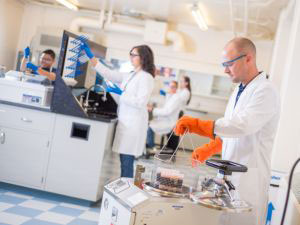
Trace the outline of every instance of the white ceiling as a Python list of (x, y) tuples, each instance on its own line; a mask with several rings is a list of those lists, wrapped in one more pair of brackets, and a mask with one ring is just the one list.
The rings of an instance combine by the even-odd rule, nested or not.
[[(111, 4), (112, 5), (114, 13), (126, 15), (137, 16), (145, 18), (151, 18), (170, 22), (171, 23), (184, 23), (197, 25), (191, 15), (189, 8), (193, 3), (198, 3), (208, 25), (210, 29), (214, 29), (224, 31), (229, 31), (233, 32), (237, 35), (243, 35), (256, 38), (265, 39), (272, 39), (276, 30), (280, 12), (287, 5), (290, 0), (202, 0), (198, 1), (194, 0), (68, 0), (75, 3), (80, 9), (85, 10), (99, 11), (104, 8), (108, 10)], [(35, 1), (58, 5), (58, 3), (54, 0), (25, 0), (31, 2)]]

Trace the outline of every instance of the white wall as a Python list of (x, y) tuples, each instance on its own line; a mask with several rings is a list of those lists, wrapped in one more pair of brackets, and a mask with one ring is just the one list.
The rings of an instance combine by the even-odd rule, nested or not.
[(285, 69), (289, 64), (287, 61), (288, 50), (290, 45), (290, 36), (292, 28), (293, 14), (293, 10), (292, 5), (293, 1), (290, 1), (289, 7), (286, 8), (281, 12), (276, 33), (274, 42), (274, 46), (271, 66), (270, 67), (270, 72), (272, 75), (271, 79), (280, 91), (281, 90), (283, 78), (288, 75), (283, 74), (286, 72)]
[[(299, 70), (300, 48), (300, 1), (295, 1), (295, 4), (286, 15), (281, 17), (280, 27), (278, 29), (277, 41), (275, 42), (279, 49), (273, 57), (272, 70), (277, 67), (280, 72), (275, 74), (274, 80), (277, 85), (280, 85), (281, 101), (282, 110), (278, 129), (274, 147), (274, 152), (272, 160), (272, 168), (279, 171), (285, 172), (289, 172), (293, 164), (300, 155), (300, 107), (299, 101), (300, 91), (299, 87), (300, 81)], [(280, 36), (284, 34), (284, 38)], [(284, 30), (288, 33), (283, 33)]]
[[(231, 33), (227, 32), (219, 32), (211, 30), (204, 32), (200, 31), (198, 27), (180, 24), (173, 28), (182, 33), (186, 41), (187, 47), (187, 52), (182, 53), (174, 51), (171, 45), (167, 46), (149, 44), (154, 49), (156, 64), (166, 66), (194, 71), (200, 71), (204, 73), (219, 74), (224, 75), (223, 70), (220, 66), (221, 58), (221, 54), (224, 44), (233, 37)], [(18, 49), (21, 50), (30, 43), (32, 39), (39, 27), (54, 27), (61, 30), (68, 29), (72, 19), (80, 16), (91, 17), (98, 20), (98, 16), (74, 12), (69, 10), (39, 6), (30, 4), (25, 7), (25, 10)], [(108, 47), (108, 57), (128, 59), (128, 53), (131, 47), (140, 44), (144, 43), (142, 37), (128, 34), (112, 32), (104, 32), (100, 30), (96, 32), (101, 43)], [(258, 48), (258, 62), (263, 70), (269, 71), (269, 68), (273, 45), (273, 41), (257, 41), (256, 44)]]
[(16, 0), (0, 0), (0, 64), (5, 65), (9, 71), (9, 69), (14, 69), (15, 67), (16, 50), (18, 46), (19, 37), (20, 37), (21, 22), (23, 17), (24, 5), (20, 2)]
[[(232, 34), (229, 32), (218, 32), (213, 30), (209, 30), (205, 32), (202, 31), (195, 26), (181, 24), (177, 26), (177, 30), (181, 32), (185, 38), (187, 47), (187, 52), (177, 52), (173, 50), (172, 46), (150, 45), (155, 53), (155, 59), (157, 64), (163, 65), (175, 68), (193, 71), (200, 71), (203, 73), (224, 75), (223, 69), (220, 65), (222, 59), (221, 54), (224, 46), (229, 40), (233, 38)], [(103, 41), (110, 49), (109, 53), (111, 57), (120, 56), (126, 59), (128, 56), (129, 49), (134, 45), (144, 43), (142, 37), (117, 33), (110, 33), (109, 37), (103, 40)], [(273, 45), (273, 41), (255, 41), (258, 51), (258, 64), (261, 69), (269, 72), (269, 68), (271, 59)]]

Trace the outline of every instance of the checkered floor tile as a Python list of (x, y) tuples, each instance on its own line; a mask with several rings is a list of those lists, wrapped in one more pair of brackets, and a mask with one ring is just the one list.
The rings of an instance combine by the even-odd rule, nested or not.
[(0, 183), (0, 225), (74, 225), (97, 225), (100, 211), (100, 203), (96, 204), (92, 204), (91, 202), (54, 194), (17, 186), (4, 183)]

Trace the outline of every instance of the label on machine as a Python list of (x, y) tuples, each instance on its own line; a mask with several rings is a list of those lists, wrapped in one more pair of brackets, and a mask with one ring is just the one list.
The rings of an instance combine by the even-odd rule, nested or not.
[(22, 98), (22, 102), (24, 103), (37, 105), (41, 105), (42, 103), (42, 97), (29, 95), (27, 94), (23, 94)]

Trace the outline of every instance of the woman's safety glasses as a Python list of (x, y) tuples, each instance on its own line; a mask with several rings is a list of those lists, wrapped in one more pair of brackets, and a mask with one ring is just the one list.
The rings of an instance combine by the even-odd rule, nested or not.
[(236, 61), (246, 56), (246, 54), (242, 54), (244, 55), (241, 55), (229, 61), (223, 62), (222, 65), (224, 67), (229, 67), (233, 65), (235, 61)]
[(130, 52), (130, 57), (135, 57), (140, 55), (137, 54), (133, 54), (135, 53)]

